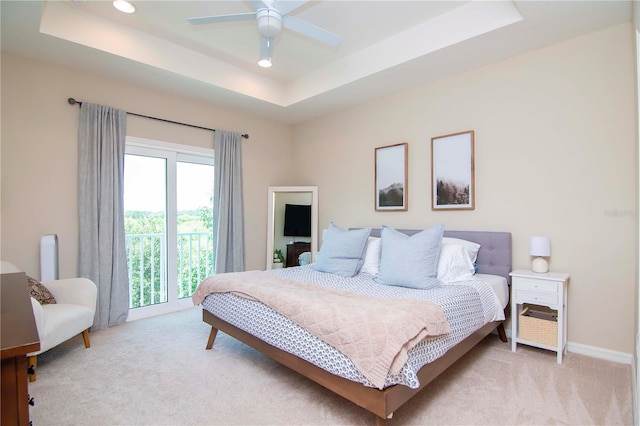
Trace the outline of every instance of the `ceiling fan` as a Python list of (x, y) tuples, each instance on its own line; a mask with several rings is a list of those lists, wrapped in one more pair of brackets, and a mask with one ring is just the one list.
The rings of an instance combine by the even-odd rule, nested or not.
[(273, 38), (279, 34), (283, 26), (288, 29), (310, 38), (331, 46), (337, 46), (341, 41), (341, 36), (303, 20), (289, 14), (305, 4), (308, 0), (293, 1), (289, 0), (255, 0), (250, 2), (256, 10), (255, 12), (188, 18), (188, 22), (194, 25), (239, 21), (255, 19), (260, 33), (260, 55), (259, 66), (270, 67), (273, 43)]

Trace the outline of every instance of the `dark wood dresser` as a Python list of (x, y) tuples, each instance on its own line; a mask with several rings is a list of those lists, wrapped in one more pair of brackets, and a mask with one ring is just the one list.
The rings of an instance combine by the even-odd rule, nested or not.
[(25, 273), (13, 273), (9, 274), (0, 274), (1, 319), (0, 317), (1, 375), (0, 379), (1, 385), (1, 425), (29, 425), (29, 404), (33, 402), (28, 393), (28, 365), (27, 354), (40, 349), (39, 337), (33, 313), (26, 277)]
[(286, 267), (290, 267), (299, 266), (298, 258), (302, 253), (310, 251), (310, 242), (296, 242), (291, 244), (287, 244)]

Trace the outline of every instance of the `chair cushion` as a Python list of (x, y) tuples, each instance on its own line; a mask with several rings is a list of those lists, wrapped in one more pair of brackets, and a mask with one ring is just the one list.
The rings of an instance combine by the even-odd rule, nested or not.
[(43, 305), (44, 331), (40, 337), (41, 341), (41, 347), (40, 351), (28, 355), (35, 355), (43, 352), (79, 334), (92, 326), (94, 318), (94, 312), (90, 309), (84, 306), (78, 305), (57, 303)]
[(35, 298), (40, 304), (55, 304), (56, 300), (52, 293), (38, 280), (27, 275), (27, 281), (31, 297)]

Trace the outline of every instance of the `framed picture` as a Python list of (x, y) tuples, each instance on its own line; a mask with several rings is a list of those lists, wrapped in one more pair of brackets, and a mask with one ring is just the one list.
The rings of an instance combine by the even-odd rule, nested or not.
[(408, 191), (408, 143), (401, 143), (399, 144), (375, 148), (375, 211), (408, 211), (407, 199)]
[(434, 137), (431, 140), (432, 180), (432, 210), (473, 210), (475, 206), (474, 155), (474, 131), (466, 131), (449, 135)]

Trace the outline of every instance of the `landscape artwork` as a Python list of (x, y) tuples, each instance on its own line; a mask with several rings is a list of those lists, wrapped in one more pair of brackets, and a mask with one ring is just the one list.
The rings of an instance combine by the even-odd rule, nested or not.
[(432, 210), (473, 210), (475, 201), (474, 186), (474, 131), (467, 131), (433, 138), (431, 142), (432, 174)]
[(407, 198), (407, 187), (408, 183), (407, 174), (408, 143), (401, 143), (399, 144), (381, 147), (375, 149), (375, 211), (408, 211)]

